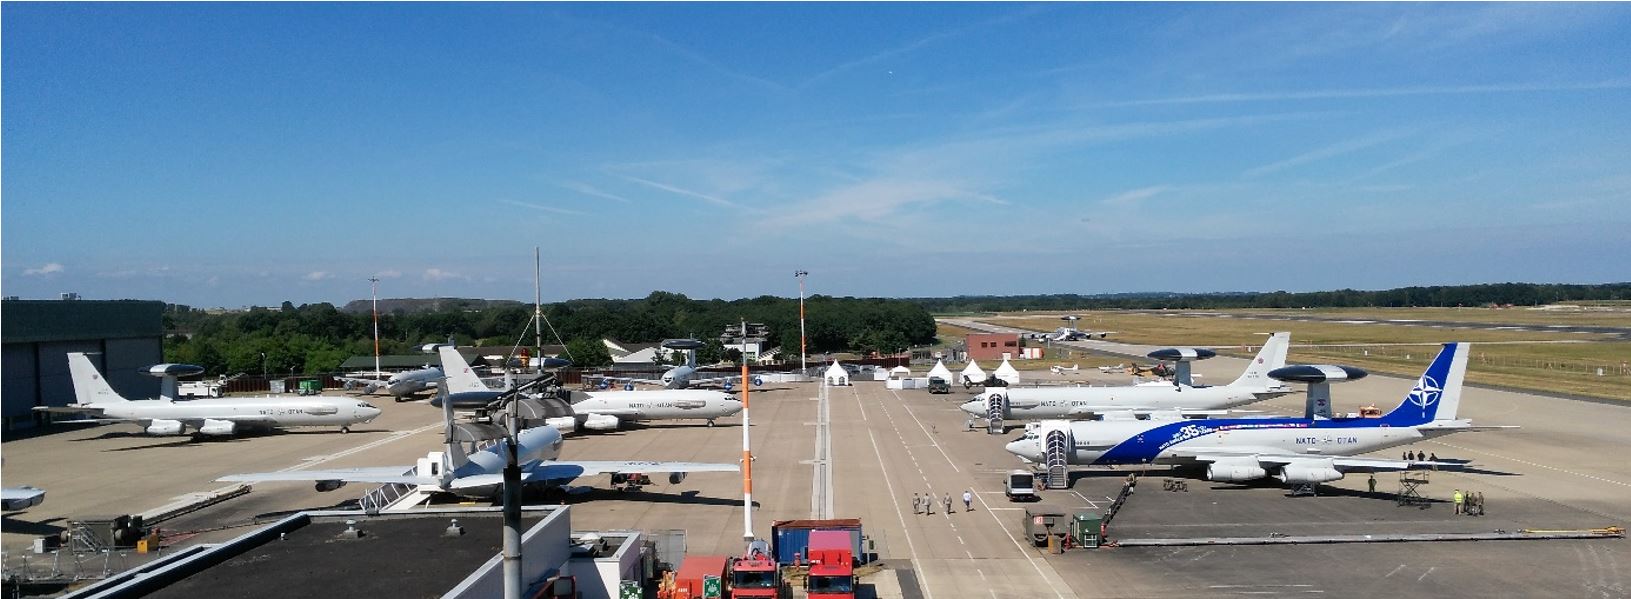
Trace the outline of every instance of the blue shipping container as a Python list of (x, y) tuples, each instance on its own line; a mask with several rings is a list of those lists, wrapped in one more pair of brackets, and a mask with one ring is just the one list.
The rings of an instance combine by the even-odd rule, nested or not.
[(821, 525), (805, 525), (820, 521), (799, 521), (779, 522), (772, 525), (771, 550), (779, 565), (795, 564), (795, 553), (799, 560), (807, 560), (809, 535), (812, 530), (847, 530), (851, 537), (852, 551), (857, 563), (866, 563), (867, 556), (862, 549), (862, 530), (859, 524), (852, 524), (855, 520), (848, 520), (843, 524)]

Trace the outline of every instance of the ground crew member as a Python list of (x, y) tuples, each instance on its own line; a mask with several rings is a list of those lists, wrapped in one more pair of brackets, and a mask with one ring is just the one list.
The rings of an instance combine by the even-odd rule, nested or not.
[(1459, 489), (1455, 489), (1452, 497), (1454, 508), (1454, 514), (1458, 515), (1462, 514), (1463, 510), (1464, 495)]
[(949, 492), (944, 494), (944, 502), (943, 500), (945, 511), (948, 516), (953, 513), (953, 507), (952, 500), (950, 497)]
[(1375, 494), (1377, 482), (1375, 478), (1374, 473), (1372, 473), (1369, 478), (1367, 482), (1368, 486), (1368, 491)]
[(932, 499), (932, 493), (924, 495), (924, 502), (926, 510), (926, 514), (930, 515), (934, 515), (934, 503)]
[(1407, 450), (1403, 454), (1403, 461), (1411, 461), (1412, 457), (1411, 452)]
[(963, 495), (962, 498), (965, 505), (965, 512), (972, 511), (972, 500), (973, 498), (971, 490), (966, 490)]
[(912, 501), (913, 502), (912, 507), (913, 505), (914, 514), (920, 514), (923, 512), (921, 499), (918, 493), (914, 493)]

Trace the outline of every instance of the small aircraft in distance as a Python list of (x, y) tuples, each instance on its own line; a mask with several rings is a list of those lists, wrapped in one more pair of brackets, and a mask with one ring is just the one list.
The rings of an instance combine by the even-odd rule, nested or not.
[(1029, 339), (1059, 342), (1065, 342), (1096, 338), (1103, 339), (1114, 331), (1083, 331), (1076, 328), (1075, 324), (1080, 318), (1079, 316), (1069, 315), (1060, 318), (1068, 323), (1064, 326), (1058, 327), (1053, 332), (1031, 333), (1026, 335)]
[(1050, 371), (1054, 374), (1059, 375), (1069, 375), (1079, 373), (1079, 364), (1073, 364), (1073, 366), (1066, 368), (1060, 365), (1054, 365), (1050, 367)]
[[(685, 351), (688, 363), (667, 370), (656, 379), (633, 377), (601, 376), (597, 377), (602, 383), (602, 388), (608, 388), (612, 382), (623, 383), (626, 390), (632, 390), (635, 384), (658, 385), (668, 389), (683, 389), (699, 386), (718, 386), (729, 392), (742, 377), (730, 374), (715, 376), (706, 376), (698, 371), (695, 350), (703, 346), (702, 342), (692, 339), (671, 339), (663, 342), (661, 346), (672, 350)], [(762, 386), (763, 380), (755, 375), (749, 381), (755, 386)]]

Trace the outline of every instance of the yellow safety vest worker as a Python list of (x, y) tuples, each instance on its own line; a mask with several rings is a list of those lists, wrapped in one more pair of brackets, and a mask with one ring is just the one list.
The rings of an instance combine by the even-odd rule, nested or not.
[(1457, 490), (1453, 495), (1453, 501), (1455, 504), (1459, 504), (1463, 503), (1463, 493)]

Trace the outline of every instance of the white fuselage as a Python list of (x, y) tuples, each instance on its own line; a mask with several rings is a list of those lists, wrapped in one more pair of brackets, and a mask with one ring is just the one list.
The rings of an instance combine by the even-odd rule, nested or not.
[(657, 420), (696, 419), (711, 420), (735, 415), (742, 410), (742, 402), (731, 394), (708, 390), (666, 390), (641, 391), (587, 392), (587, 398), (572, 405), (574, 412), (581, 414), (607, 414), (616, 416), (621, 420)]
[(256, 424), (257, 427), (348, 426), (371, 421), (381, 413), (378, 408), (353, 398), (321, 396), (313, 397), (258, 397), (202, 399), (186, 401), (150, 400), (86, 404), (79, 407), (99, 408), (105, 417), (138, 420), (190, 420), (207, 419), (230, 420), (241, 417), (261, 419), (269, 424)]
[[(1352, 456), (1417, 442), (1425, 438), (1455, 432), (1456, 428), (1423, 428), (1412, 426), (1376, 426), (1374, 419), (1341, 419), (1312, 421), (1296, 418), (1264, 418), (1260, 419), (1205, 419), (1170, 421), (1078, 421), (1068, 423), (1072, 450), (1068, 455), (1068, 463), (1078, 465), (1100, 465), (1166, 463), (1190, 463), (1179, 452), (1191, 454), (1208, 450), (1253, 451), (1276, 455), (1321, 456)], [(1057, 429), (1062, 423), (1046, 423), (1029, 431), (1006, 447), (1010, 452), (1033, 462), (1043, 462), (1043, 444), (1048, 431)]]
[(1289, 389), (1236, 386), (1230, 385), (1197, 387), (1160, 382), (1128, 386), (1106, 387), (1071, 387), (1007, 388), (990, 390), (963, 404), (960, 409), (971, 415), (985, 417), (990, 415), (992, 395), (1005, 398), (1002, 418), (1024, 420), (1084, 418), (1116, 409), (1135, 410), (1169, 410), (1176, 409), (1215, 410), (1231, 408), (1290, 393)]

